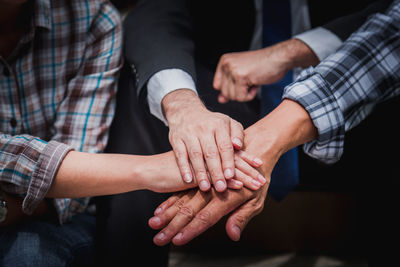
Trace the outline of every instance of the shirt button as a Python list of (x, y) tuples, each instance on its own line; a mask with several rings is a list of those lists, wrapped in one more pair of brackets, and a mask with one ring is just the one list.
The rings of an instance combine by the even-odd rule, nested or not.
[(17, 120), (15, 118), (11, 118), (13, 119), (10, 119), (10, 124), (12, 128), (15, 128), (17, 125)]
[(3, 69), (3, 74), (7, 77), (11, 76), (10, 75), (10, 72), (8, 68), (4, 66)]

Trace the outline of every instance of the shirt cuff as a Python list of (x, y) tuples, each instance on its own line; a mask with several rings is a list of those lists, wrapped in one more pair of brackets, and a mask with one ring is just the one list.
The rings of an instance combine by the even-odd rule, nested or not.
[(33, 212), (45, 197), (52, 183), (58, 169), (62, 161), (67, 153), (72, 150), (72, 148), (64, 144), (54, 141), (50, 141), (45, 147), (39, 158), (36, 166), (32, 174), (26, 197), (24, 199), (22, 207), (23, 212), (27, 214), (32, 214)]
[(180, 89), (189, 89), (193, 91), (197, 94), (196, 87), (193, 78), (186, 72), (180, 69), (167, 69), (158, 72), (151, 77), (148, 82), (147, 87), (147, 98), (149, 106), (150, 113), (162, 121), (168, 127), (168, 123), (162, 111), (162, 106), (161, 104), (164, 97), (171, 92)]
[(311, 48), (318, 58), (321, 61), (333, 53), (340, 47), (342, 43), (341, 39), (337, 37), (334, 33), (322, 27), (317, 27), (317, 28), (310, 30), (300, 34), (294, 36), (293, 38), (301, 40)]
[(320, 74), (314, 72), (312, 67), (303, 71), (295, 82), (284, 89), (283, 97), (295, 101), (304, 107), (309, 114), (314, 124), (318, 131), (318, 137), (310, 142), (306, 143), (303, 147), (305, 153), (312, 157), (322, 161), (326, 163), (331, 164), (339, 160), (343, 153), (345, 128), (344, 118), (342, 112), (334, 95), (331, 91), (329, 86)]

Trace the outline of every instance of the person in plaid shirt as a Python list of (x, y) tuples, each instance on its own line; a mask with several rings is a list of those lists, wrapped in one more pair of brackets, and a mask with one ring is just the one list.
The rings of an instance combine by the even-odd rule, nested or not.
[[(94, 217), (87, 212), (90, 196), (120, 193), (141, 189), (163, 192), (177, 191), (196, 186), (195, 181), (190, 184), (183, 182), (173, 152), (150, 156), (95, 154), (103, 151), (107, 141), (108, 129), (113, 118), (116, 81), (121, 65), (121, 24), (119, 14), (108, 1), (96, 0), (72, 0), (68, 1), (32, 0), (11, 1), (0, 0), (0, 209), (0, 266), (64, 266), (68, 264), (89, 265), (93, 263), (92, 253), (93, 245)], [(228, 187), (239, 189), (244, 185), (252, 189), (258, 189), (266, 179), (256, 183), (252, 178), (260, 181), (260, 173), (250, 166), (259, 167), (258, 161), (249, 155), (237, 152), (237, 160), (242, 163), (242, 175), (228, 181)]]

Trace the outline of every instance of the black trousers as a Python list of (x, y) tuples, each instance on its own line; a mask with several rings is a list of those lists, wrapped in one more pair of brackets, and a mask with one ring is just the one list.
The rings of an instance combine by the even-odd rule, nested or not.
[[(149, 228), (147, 221), (153, 214), (156, 207), (170, 195), (166, 194), (159, 194), (144, 190), (134, 192), (97, 198), (97, 259), (98, 265), (109, 266), (127, 266), (122, 263), (129, 262), (128, 266), (167, 266), (169, 247), (158, 247), (153, 244), (152, 240), (156, 232)], [(147, 155), (161, 153), (171, 150), (168, 139), (169, 129), (160, 121), (149, 113), (145, 96), (137, 97), (134, 78), (128, 66), (125, 66), (122, 71), (119, 84), (119, 90), (117, 96), (117, 108), (114, 120), (111, 127), (109, 142), (106, 149), (107, 153), (117, 153)], [(217, 103), (217, 92), (212, 89), (213, 67), (202, 64), (197, 66), (198, 76), (197, 90), (207, 107), (211, 110), (224, 113), (239, 121), (246, 127), (256, 122), (259, 117), (258, 100), (248, 103), (231, 103), (224, 105)]]

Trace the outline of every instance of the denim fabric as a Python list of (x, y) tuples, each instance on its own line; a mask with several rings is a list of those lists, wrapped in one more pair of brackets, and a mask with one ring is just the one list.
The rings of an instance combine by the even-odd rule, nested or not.
[(47, 221), (40, 221), (36, 220), (23, 222), (15, 225), (4, 227), (0, 227), (0, 266), (9, 267), (19, 267), (32, 266), (39, 267), (78, 266), (93, 266), (94, 258), (94, 246), (95, 218), (93, 215), (85, 214), (74, 215), (71, 222), (60, 225)]

